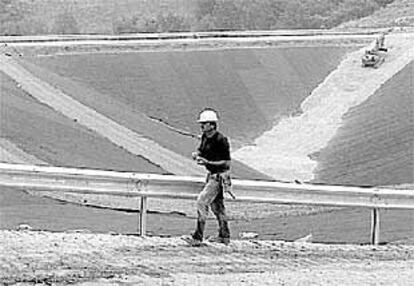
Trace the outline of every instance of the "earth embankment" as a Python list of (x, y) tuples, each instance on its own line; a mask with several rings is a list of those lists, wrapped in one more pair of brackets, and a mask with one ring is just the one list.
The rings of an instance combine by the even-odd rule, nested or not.
[(6, 139), (23, 152), (52, 165), (85, 167), (103, 169), (124, 170), (128, 167), (132, 170), (139, 172), (162, 172), (162, 169), (150, 163), (141, 157), (132, 155), (124, 150), (115, 146), (109, 141), (81, 126), (76, 122), (56, 112), (49, 107), (41, 103), (19, 88), (17, 83), (0, 71), (1, 86), (0, 109), (1, 120), (0, 129), (1, 137)]
[[(361, 104), (398, 73), (404, 69), (414, 58), (413, 54), (414, 38), (411, 34), (402, 35), (391, 35), (387, 37), (388, 50), (385, 62), (380, 69), (366, 68), (362, 67), (360, 63), (361, 57), (366, 49), (372, 47), (365, 47), (352, 53), (348, 53), (346, 57), (335, 70), (330, 73), (325, 79), (301, 104), (302, 114), (286, 118), (254, 140), (254, 146), (246, 146), (235, 152), (234, 157), (272, 177), (291, 181), (295, 179), (302, 181), (312, 181), (314, 177), (314, 171), (317, 166), (318, 158), (314, 155), (329, 144), (332, 138), (336, 135), (338, 128), (344, 124), (343, 117), (350, 109)], [(395, 156), (392, 149), (382, 148), (383, 154), (377, 154), (382, 158), (391, 152)], [(376, 141), (366, 145), (375, 148), (382, 146)], [(378, 124), (383, 131), (388, 128), (383, 122)], [(409, 141), (413, 134), (408, 134), (402, 137)], [(404, 144), (404, 140), (395, 138), (397, 144)], [(374, 168), (373, 173), (382, 172), (381, 168)], [(412, 149), (405, 147), (406, 152), (411, 155)], [(406, 97), (410, 96), (411, 91), (407, 90)], [(402, 169), (407, 165), (402, 160)], [(348, 167), (353, 168), (352, 161)], [(391, 179), (387, 184), (393, 184)], [(345, 147), (350, 148), (351, 144)], [(400, 106), (403, 111), (404, 106)]]
[(198, 166), (194, 164), (188, 159), (160, 146), (157, 142), (150, 140), (139, 133), (133, 132), (125, 127), (113, 121), (109, 118), (84, 105), (63, 93), (49, 84), (41, 80), (20, 66), (14, 59), (1, 55), (0, 60), (2, 64), (0, 67), (2, 71), (15, 80), (23, 89), (40, 102), (49, 106), (56, 111), (77, 122), (81, 125), (97, 133), (103, 137), (108, 139), (117, 146), (124, 148), (131, 153), (145, 157), (150, 161), (160, 166), (168, 172), (183, 175), (187, 174), (198, 175), (202, 174), (202, 169)]
[[(200, 132), (194, 119), (201, 108), (208, 106), (219, 109), (221, 116), (220, 129), (234, 141), (236, 148), (243, 144), (249, 143), (257, 136), (275, 124), (283, 117), (300, 111), (299, 105), (309, 94), (336, 66), (350, 47), (318, 47), (295, 47), (277, 48), (227, 49), (191, 51), (166, 51), (101, 54), (63, 54), (55, 56), (35, 57), (26, 58), (22, 64), (29, 62), (44, 69), (42, 70), (26, 63), (25, 67), (47, 82), (51, 82), (72, 96), (105, 114), (109, 112), (108, 104), (121, 104), (131, 117), (138, 111), (195, 135)], [(80, 87), (85, 86), (101, 95), (82, 94), (82, 90), (68, 90), (64, 81), (70, 80)], [(130, 128), (142, 128), (112, 111), (111, 116), (121, 119)], [(173, 150), (177, 149), (180, 153), (189, 151), (180, 149), (181, 144), (168, 144)], [(167, 143), (165, 139), (157, 138), (160, 142)], [(53, 74), (61, 76), (58, 80)], [(94, 99), (88, 101), (88, 96)]]
[(338, 130), (335, 136), (324, 149), (319, 152), (317, 160), (319, 165), (315, 171), (315, 182), (330, 182), (334, 184), (355, 185), (391, 185), (395, 183), (402, 184), (413, 184), (414, 180), (414, 107), (414, 82), (413, 78), (414, 72), (414, 61), (413, 60), (364, 102), (348, 111), (343, 118), (343, 124)]
[[(343, 86), (345, 93), (350, 94), (350, 88), (354, 90), (354, 98), (335, 90), (336, 96), (325, 95), (321, 88), (312, 96), (317, 103), (317, 97), (323, 98), (312, 113), (319, 118), (309, 119), (301, 105), (305, 100), (309, 101), (311, 92), (329, 75), (344, 58), (346, 52), (355, 51), (355, 62), (349, 61), (353, 68), (349, 73), (357, 77), (377, 78), (370, 69), (360, 69), (358, 45), (342, 47), (338, 45), (315, 47), (313, 42), (311, 47), (295, 47), (287, 46), (266, 48), (193, 50), (187, 51), (144, 51), (125, 52), (67, 53), (23, 57), (21, 64), (45, 81), (51, 83), (80, 102), (107, 116), (130, 129), (140, 133), (171, 150), (185, 156), (198, 143), (192, 138), (199, 132), (193, 118), (203, 106), (213, 106), (221, 111), (222, 119), (221, 130), (230, 136), (235, 158), (241, 153), (239, 149), (257, 149), (261, 155), (266, 154), (264, 160), (253, 154), (251, 160), (238, 158), (262, 172), (274, 168), (266, 174), (275, 179), (291, 181), (295, 179), (307, 181), (314, 179), (319, 183), (335, 183), (320, 176), (315, 179), (316, 165), (324, 161), (335, 160), (332, 152), (324, 153), (339, 128), (348, 124), (347, 110), (368, 98), (368, 94), (376, 93), (375, 88), (367, 92), (365, 80), (357, 80), (359, 88), (337, 70), (338, 86)], [(392, 164), (404, 166), (403, 176), (389, 175), (386, 168), (371, 168), (371, 175), (352, 183), (352, 178), (347, 179), (347, 184), (362, 185), (388, 184), (393, 185), (412, 181), (409, 163), (396, 153), (409, 153), (409, 145), (396, 143), (400, 146), (394, 155), (398, 159)], [(252, 178), (267, 178), (236, 162), (234, 167), (235, 177)], [(332, 170), (349, 169), (349, 173), (358, 176), (361, 165), (355, 161), (339, 160), (341, 166)], [(271, 136), (276, 143), (266, 150), (257, 145), (260, 135), (279, 133)], [(379, 134), (384, 134), (387, 127), (371, 112), (370, 120), (379, 124)], [(392, 39), (404, 38), (404, 33), (387, 38), (387, 44), (396, 47)], [(398, 53), (397, 49), (390, 49), (387, 63)], [(385, 70), (389, 80), (394, 75), (388, 66), (378, 72)], [(409, 92), (409, 80), (402, 79), (405, 91)], [(389, 153), (384, 144), (378, 152)], [(407, 142), (411, 135), (399, 134)], [(383, 79), (383, 85), (388, 87), (389, 81)], [(267, 162), (272, 158), (280, 158), (272, 163)], [(258, 164), (272, 165), (272, 167), (256, 166)], [(387, 138), (377, 137), (379, 143)], [(183, 131), (179, 135), (173, 129)], [(322, 128), (326, 136), (320, 136)], [(334, 112), (337, 119), (331, 119)], [(379, 181), (375, 178), (389, 178)], [(322, 105), (327, 109), (321, 112)]]

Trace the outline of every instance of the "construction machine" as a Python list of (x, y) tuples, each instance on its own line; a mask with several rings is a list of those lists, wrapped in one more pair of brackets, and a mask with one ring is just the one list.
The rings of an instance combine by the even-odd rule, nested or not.
[(384, 41), (385, 43), (385, 33), (383, 33), (376, 39), (375, 44), (371, 49), (365, 51), (364, 55), (362, 57), (362, 66), (365, 67), (369, 67), (378, 68), (385, 60), (386, 54), (388, 50), (385, 46)]

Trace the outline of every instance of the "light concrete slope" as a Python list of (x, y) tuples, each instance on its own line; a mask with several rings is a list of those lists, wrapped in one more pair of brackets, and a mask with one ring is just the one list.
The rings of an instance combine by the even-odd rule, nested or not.
[(134, 132), (75, 100), (49, 84), (41, 80), (25, 69), (15, 60), (11, 57), (0, 55), (0, 69), (18, 83), (19, 83), (22, 89), (41, 102), (47, 105), (71, 119), (75, 120), (80, 124), (108, 139), (115, 144), (134, 154), (142, 156), (170, 173), (180, 175), (204, 175), (205, 171), (189, 159), (165, 148), (161, 146), (156, 142), (144, 137), (140, 134)]
[(312, 154), (324, 148), (333, 137), (342, 123), (342, 116), (351, 108), (360, 104), (373, 94), (383, 84), (414, 59), (414, 33), (389, 35), (386, 39), (386, 44), (389, 49), (385, 62), (377, 69), (361, 67), (361, 57), (367, 47), (348, 54), (335, 70), (321, 83), (301, 105), (303, 113), (298, 116), (284, 119), (271, 129), (255, 140), (255, 144), (251, 146), (246, 146), (238, 150), (233, 154), (234, 158), (261, 172), (280, 180), (294, 180), (309, 181), (313, 179), (317, 162), (312, 159)]

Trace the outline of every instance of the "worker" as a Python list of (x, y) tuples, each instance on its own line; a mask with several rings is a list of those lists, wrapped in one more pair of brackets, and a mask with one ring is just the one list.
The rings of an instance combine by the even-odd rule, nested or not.
[(373, 49), (372, 50), (373, 53), (378, 53), (378, 51), (382, 51), (387, 52), (388, 50), (389, 49), (385, 48), (385, 37), (386, 33), (382, 33), (381, 35), (377, 37), (375, 41), (375, 45)]
[(202, 244), (205, 226), (210, 207), (216, 217), (218, 222), (219, 228), (218, 236), (208, 240), (214, 242), (222, 243), (227, 245), (230, 241), (230, 233), (224, 203), (224, 192), (229, 191), (231, 195), (230, 163), (231, 164), (229, 143), (227, 137), (218, 131), (219, 114), (214, 109), (206, 108), (200, 112), (197, 122), (199, 123), (202, 132), (201, 141), (196, 151), (192, 153), (192, 158), (200, 165), (204, 166), (208, 172), (205, 184), (197, 199), (197, 222), (195, 232), (190, 236), (183, 238), (193, 246), (198, 246)]

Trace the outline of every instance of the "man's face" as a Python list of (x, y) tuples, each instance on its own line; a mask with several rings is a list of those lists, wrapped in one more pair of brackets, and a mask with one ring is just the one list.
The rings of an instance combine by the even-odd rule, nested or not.
[(214, 128), (212, 123), (210, 122), (201, 122), (200, 125), (200, 127), (203, 133), (209, 132), (213, 130)]

